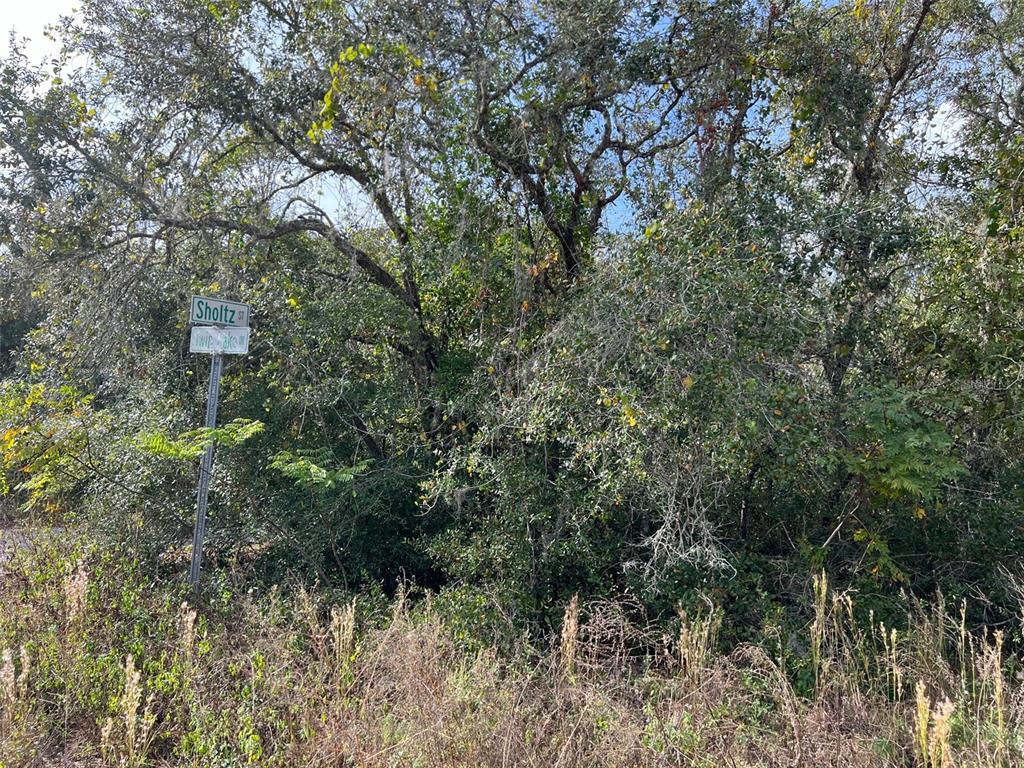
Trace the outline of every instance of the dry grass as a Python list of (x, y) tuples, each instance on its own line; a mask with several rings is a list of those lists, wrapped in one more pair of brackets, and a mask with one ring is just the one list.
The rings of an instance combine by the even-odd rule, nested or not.
[[(1020, 765), (1024, 689), (1009, 678), (1002, 634), (968, 633), (962, 615), (950, 615), (943, 605), (912, 611), (909, 628), (899, 633), (872, 620), (857, 622), (853, 598), (831, 591), (819, 576), (804, 654), (781, 659), (759, 646), (744, 646), (724, 656), (715, 643), (722, 616), (714, 607), (680, 616), (677, 634), (630, 621), (635, 605), (571, 602), (551, 654), (503, 658), (493, 651), (467, 650), (437, 611), (399, 596), (383, 618), (355, 600), (332, 605), (310, 591), (233, 598), (229, 604), (193, 609), (170, 586), (145, 584), (136, 571), (110, 559), (98, 562), (40, 570), (40, 563), (23, 563), (0, 584), (0, 601), (9, 606), (0, 623), (0, 765), (219, 766), (245, 765), (458, 768), (497, 766), (560, 768), (644, 766), (916, 766), (920, 768)], [(812, 694), (800, 697), (791, 682), (800, 663), (814, 681)]]

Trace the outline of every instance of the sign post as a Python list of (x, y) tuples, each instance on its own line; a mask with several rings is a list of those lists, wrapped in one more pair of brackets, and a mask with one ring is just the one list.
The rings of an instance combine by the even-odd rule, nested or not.
[[(214, 428), (216, 424), (221, 375), (225, 354), (244, 354), (248, 353), (250, 308), (244, 304), (197, 296), (192, 296), (190, 322), (214, 324), (195, 326), (191, 329), (190, 352), (211, 354), (211, 362), (205, 427)], [(193, 534), (192, 553), (189, 580), (194, 591), (198, 592), (208, 501), (208, 494), (213, 465), (215, 447), (212, 441), (205, 449), (201, 462), (197, 494), (197, 516)]]
[[(214, 444), (212, 440), (206, 448), (201, 461), (197, 497), (197, 516), (194, 530), (190, 574), (190, 583), (194, 590), (198, 590), (208, 499), (209, 486), (214, 456)], [(211, 356), (210, 375), (205, 425), (208, 429), (216, 426), (216, 421), (221, 375), (223, 364), (223, 354), (217, 352)]]

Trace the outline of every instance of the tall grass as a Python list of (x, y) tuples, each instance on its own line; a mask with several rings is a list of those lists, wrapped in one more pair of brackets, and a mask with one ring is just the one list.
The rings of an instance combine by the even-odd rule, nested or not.
[[(0, 578), (0, 763), (9, 768), (67, 763), (88, 766), (412, 766), (446, 768), (494, 766), (807, 766), (1006, 766), (1024, 765), (1021, 736), (1024, 691), (1010, 670), (1003, 634), (968, 630), (962, 605), (951, 615), (942, 601), (908, 609), (907, 628), (897, 631), (858, 613), (854, 596), (833, 591), (822, 574), (814, 580), (813, 616), (800, 643), (781, 657), (770, 641), (722, 653), (716, 642), (723, 614), (712, 605), (699, 612), (680, 612), (675, 632), (635, 622), (633, 606), (571, 600), (560, 632), (546, 654), (525, 648), (516, 656), (468, 647), (427, 600), (414, 605), (402, 595), (384, 609), (367, 600), (332, 601), (310, 590), (228, 595), (224, 584), (201, 608), (188, 604), (182, 584), (153, 582), (127, 560), (81, 551), (28, 553)], [(802, 664), (814, 685), (794, 688)]]

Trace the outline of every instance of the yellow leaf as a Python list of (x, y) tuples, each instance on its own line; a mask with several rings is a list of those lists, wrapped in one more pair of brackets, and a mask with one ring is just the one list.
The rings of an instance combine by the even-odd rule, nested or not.
[(636, 410), (628, 405), (623, 408), (623, 413), (626, 422), (629, 427), (633, 427), (637, 425), (638, 421), (636, 417)]
[(919, 506), (914, 509), (914, 514), (917, 519), (923, 519), (927, 516), (927, 512), (924, 508)]

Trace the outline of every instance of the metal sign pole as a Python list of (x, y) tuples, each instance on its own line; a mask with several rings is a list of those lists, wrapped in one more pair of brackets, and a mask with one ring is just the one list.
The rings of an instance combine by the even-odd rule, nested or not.
[[(204, 533), (206, 520), (208, 493), (214, 455), (214, 445), (212, 441), (205, 451), (201, 462), (197, 498), (197, 516), (194, 530), (190, 576), (190, 583), (195, 591), (198, 591)], [(210, 376), (205, 426), (210, 429), (216, 426), (217, 411), (223, 355), (218, 353), (211, 356)]]

